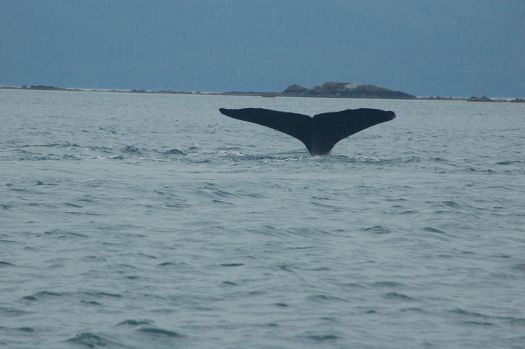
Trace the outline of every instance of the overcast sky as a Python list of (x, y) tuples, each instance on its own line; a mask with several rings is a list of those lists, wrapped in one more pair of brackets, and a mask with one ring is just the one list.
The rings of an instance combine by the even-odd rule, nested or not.
[(361, 0), (186, 0), (182, 1), (128, 0), (0, 0), (0, 85), (44, 84), (68, 87), (192, 90), (197, 91), (281, 91), (293, 82), (308, 87), (328, 81), (347, 81), (373, 84), (418, 95), (471, 96), (476, 95), (515, 97), (525, 96), (525, 0)]

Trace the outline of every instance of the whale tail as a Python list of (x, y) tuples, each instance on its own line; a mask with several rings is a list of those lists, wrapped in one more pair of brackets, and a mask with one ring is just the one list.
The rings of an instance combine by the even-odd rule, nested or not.
[(395, 112), (364, 108), (352, 110), (352, 109), (335, 112), (318, 114), (313, 117), (306, 115), (258, 108), (230, 109), (220, 108), (220, 112), (225, 115), (235, 119), (251, 122), (271, 128), (289, 135), (301, 141), (306, 147), (311, 155), (319, 155), (328, 154), (338, 141), (367, 128), (383, 122), (389, 121), (395, 118)]

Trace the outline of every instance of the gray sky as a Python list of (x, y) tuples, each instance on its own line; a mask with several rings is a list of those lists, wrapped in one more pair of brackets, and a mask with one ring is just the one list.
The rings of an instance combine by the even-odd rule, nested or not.
[(134, 0), (0, 0), (0, 85), (46, 84), (68, 87), (165, 89), (211, 91), (281, 91), (293, 82), (308, 87), (328, 81), (348, 81), (374, 84), (418, 95), (468, 96), (477, 95), (516, 97), (525, 96), (525, 0), (361, 0), (191, 0), (178, 1)]

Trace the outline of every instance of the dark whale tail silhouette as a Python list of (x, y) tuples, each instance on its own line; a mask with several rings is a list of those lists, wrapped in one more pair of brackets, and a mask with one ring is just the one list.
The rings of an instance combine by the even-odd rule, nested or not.
[(220, 112), (225, 115), (233, 118), (258, 124), (268, 127), (287, 134), (303, 142), (311, 155), (319, 155), (328, 154), (338, 141), (367, 128), (383, 122), (389, 121), (395, 118), (395, 113), (391, 111), (387, 111), (363, 108), (354, 110), (350, 109), (337, 112), (333, 112), (318, 114), (313, 117), (306, 115), (258, 108), (230, 109), (221, 108)]

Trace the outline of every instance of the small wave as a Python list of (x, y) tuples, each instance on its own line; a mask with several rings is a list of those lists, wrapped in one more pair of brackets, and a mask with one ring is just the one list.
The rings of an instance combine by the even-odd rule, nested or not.
[(60, 292), (46, 291), (40, 291), (31, 295), (22, 297), (23, 300), (34, 301), (36, 301), (47, 298), (59, 297), (63, 297), (69, 294), (67, 293)]
[(363, 231), (372, 233), (377, 234), (388, 234), (392, 232), (392, 230), (385, 226), (381, 225), (377, 225), (361, 229)]
[(103, 214), (91, 212), (82, 212), (68, 211), (64, 211), (65, 214), (77, 215), (94, 216), (100, 216)]
[(220, 151), (228, 151), (237, 150), (241, 150), (242, 148), (238, 146), (222, 146), (224, 147), (219, 147), (215, 148), (215, 150)]
[(26, 144), (19, 147), (21, 148), (25, 148), (42, 147), (61, 148), (80, 148), (81, 146), (75, 143), (72, 143), (68, 141), (63, 142), (42, 144), (37, 144), (32, 145), (30, 144)]
[(348, 300), (339, 297), (321, 294), (319, 295), (314, 295), (308, 296), (305, 298), (309, 301), (316, 302), (348, 302)]
[(324, 266), (320, 266), (318, 267), (309, 268), (305, 268), (302, 270), (313, 271), (328, 271), (332, 270), (328, 267)]
[[(301, 151), (293, 151), (281, 153), (269, 154), (265, 153), (259, 154), (247, 154), (243, 153), (237, 149), (230, 149), (226, 150), (218, 150), (215, 155), (221, 159), (231, 160), (236, 163), (250, 162), (254, 161), (264, 163), (276, 163), (294, 161), (307, 161), (314, 160), (314, 162), (316, 157), (310, 156), (307, 152)], [(318, 158), (324, 158), (323, 156)]]
[(300, 227), (298, 228), (288, 228), (281, 231), (281, 233), (285, 233), (290, 235), (291, 236), (298, 236), (303, 238), (308, 237), (317, 237), (321, 235), (328, 235), (332, 234), (328, 231), (314, 228), (304, 227)]
[(14, 264), (4, 261), (1, 261), (0, 259), (0, 267), (3, 267), (14, 266)]
[(116, 326), (126, 326), (133, 327), (145, 325), (149, 325), (153, 324), (153, 321), (148, 319), (135, 320), (133, 319), (127, 319), (117, 324)]
[(280, 270), (288, 272), (292, 272), (294, 271), (292, 265), (290, 264), (278, 264), (276, 267)]
[(492, 174), (496, 172), (490, 169), (478, 169), (471, 167), (470, 166), (466, 171), (473, 172), (483, 173)]
[(419, 162), (421, 161), (421, 158), (416, 156), (412, 156), (405, 158), (379, 158), (371, 156), (365, 156), (358, 156), (348, 157), (338, 156), (339, 159), (344, 160), (348, 162), (358, 163), (372, 165), (392, 165)]
[(121, 147), (121, 152), (132, 154), (141, 154), (142, 152), (140, 148), (133, 145), (127, 145), (122, 148)]
[(110, 345), (112, 342), (100, 335), (95, 334), (90, 332), (84, 332), (78, 334), (71, 338), (66, 340), (66, 342), (77, 344), (88, 347), (88, 348), (103, 347)]
[(40, 153), (33, 152), (21, 149), (16, 149), (19, 154), (18, 160), (23, 161), (37, 161), (54, 160), (58, 160), (61, 158), (55, 154), (52, 154), (44, 155)]
[(282, 235), (281, 230), (280, 230), (276, 227), (269, 224), (263, 224), (261, 227), (249, 229), (250, 232), (258, 234), (271, 235)]
[(519, 263), (512, 266), (513, 271), (514, 270), (522, 272), (525, 272), (525, 263)]
[(117, 134), (117, 130), (116, 132), (115, 127), (111, 126), (106, 126), (102, 127), (99, 127), (99, 130), (106, 131), (112, 134)]
[(161, 154), (166, 155), (184, 155), (182, 156), (188, 155), (185, 152), (178, 148), (173, 148), (161, 152)]
[(220, 264), (220, 266), (225, 267), (237, 267), (242, 266), (245, 264), (243, 263), (222, 263), (224, 264)]
[(312, 341), (319, 342), (334, 341), (338, 339), (338, 336), (331, 334), (310, 334), (312, 335), (307, 335), (303, 337), (305, 338)]
[(46, 231), (45, 232), (41, 234), (37, 234), (37, 236), (43, 236), (57, 238), (61, 239), (74, 238), (87, 238), (88, 236), (83, 234), (59, 229), (54, 229)]
[(275, 328), (279, 327), (279, 325), (275, 323), (269, 323), (262, 325), (265, 327)]
[(14, 192), (25, 193), (36, 193), (36, 191), (31, 190), (23, 188), (10, 188), (9, 190)]
[(338, 211), (342, 210), (342, 208), (335, 205), (328, 204), (320, 202), (315, 201), (311, 201), (312, 205), (319, 207), (320, 207), (332, 210)]
[(68, 141), (67, 141), (63, 143), (59, 143), (58, 147), (71, 148), (81, 148), (81, 146), (75, 143), (72, 143)]
[(384, 298), (388, 299), (397, 300), (408, 301), (412, 301), (415, 299), (411, 297), (401, 293), (395, 292), (389, 292), (384, 295)]
[(14, 206), (10, 204), (0, 204), (0, 208), (4, 210), (8, 210), (12, 208)]
[(442, 204), (448, 207), (456, 208), (460, 208), (461, 206), (460, 204), (454, 201), (443, 201)]
[(440, 234), (447, 235), (447, 233), (439, 229), (431, 227), (424, 227), (423, 230), (427, 232), (435, 233)]
[(24, 315), (31, 314), (30, 312), (14, 308), (4, 307), (0, 307), (0, 313), (1, 317), (14, 316), (20, 316)]
[(404, 287), (405, 285), (401, 283), (393, 281), (378, 281), (380, 282), (376, 282), (372, 283), (372, 286), (375, 287), (382, 287), (395, 288)]
[(197, 188), (197, 193), (201, 195), (205, 195), (210, 197), (222, 199), (222, 198), (233, 197), (237, 196), (232, 193), (218, 188), (215, 184), (211, 183), (206, 183), (206, 184), (198, 189)]
[(64, 206), (76, 208), (82, 208), (83, 206), (77, 204), (69, 203), (65, 203)]
[(399, 310), (402, 312), (409, 312), (422, 313), (426, 313), (426, 311), (424, 309), (416, 307), (412, 307), (408, 308), (403, 308)]
[(234, 282), (230, 281), (224, 281), (223, 280), (222, 285), (229, 286), (237, 286), (238, 284)]
[(78, 198), (78, 201), (90, 203), (94, 203), (96, 202), (88, 193), (87, 195), (83, 195), (79, 200)]
[(35, 331), (34, 328), (30, 327), (20, 327), (12, 328), (4, 327), (0, 326), (0, 330), (12, 331), (19, 332), (31, 333)]
[(517, 318), (509, 317), (504, 319), (510, 322), (510, 324), (519, 326), (524, 327), (525, 325), (525, 318)]
[(121, 294), (113, 293), (98, 291), (87, 291), (82, 293), (87, 296), (96, 297), (101, 298), (99, 297), (110, 298), (121, 298), (123, 297)]
[(106, 261), (106, 258), (101, 256), (88, 255), (81, 258), (82, 261), (93, 262), (102, 261)]
[(110, 147), (104, 146), (95, 145), (97, 146), (89, 146), (86, 148), (92, 151), (106, 153), (110, 153), (114, 150)]
[(461, 308), (455, 308), (451, 310), (450, 311), (450, 312), (455, 314), (462, 315), (470, 316), (487, 319), (491, 317), (490, 316), (483, 314), (475, 312), (468, 311)]
[(158, 258), (154, 255), (149, 254), (141, 252), (137, 253), (136, 254), (136, 255), (142, 257), (150, 259), (156, 259)]
[(508, 316), (493, 316), (480, 313), (466, 310), (461, 308), (456, 308), (449, 310), (449, 312), (457, 315), (474, 318), (483, 320), (482, 321), (470, 320), (467, 321), (474, 322), (480, 322), (478, 323), (491, 322), (488, 320), (499, 320), (507, 322), (512, 325), (516, 325), (521, 326), (525, 325), (525, 318), (519, 318)]
[(64, 154), (63, 156), (62, 154), (62, 159), (65, 160), (75, 160), (75, 161), (79, 160), (83, 160), (83, 157), (81, 156), (74, 155), (68, 154)]
[(431, 157), (429, 160), (437, 162), (446, 162), (447, 160), (445, 158), (439, 157)]
[(290, 306), (286, 303), (278, 302), (279, 303), (274, 303), (275, 306), (283, 308)]
[(491, 322), (485, 321), (463, 321), (462, 323), (467, 325), (482, 326), (486, 327), (489, 326), (495, 326), (495, 324)]
[(500, 165), (504, 166), (513, 164), (517, 163), (521, 163), (524, 162), (519, 160), (515, 160), (513, 161), (505, 161), (497, 162), (496, 165)]
[(276, 158), (275, 157), (271, 155), (248, 154), (244, 154), (240, 152), (224, 152), (222, 151), (217, 154), (221, 157), (237, 162), (250, 161), (254, 161), (273, 160)]
[(145, 334), (154, 336), (159, 337), (180, 338), (186, 336), (182, 334), (181, 333), (164, 329), (155, 327), (143, 327), (139, 329), (138, 330), (138, 331)]
[(340, 286), (347, 288), (365, 288), (365, 286), (358, 283), (352, 282), (348, 282), (344, 283), (341, 283)]
[(170, 266), (174, 266), (178, 264), (177, 263), (171, 262), (164, 262), (157, 264), (162, 267)]
[(35, 329), (31, 327), (30, 327), (19, 327), (15, 329), (22, 332), (31, 333), (35, 331)]
[(164, 203), (164, 206), (168, 207), (172, 207), (181, 208), (189, 207), (189, 205), (185, 200), (181, 198), (177, 195), (169, 191), (165, 190), (153, 190), (153, 193), (157, 195)]

